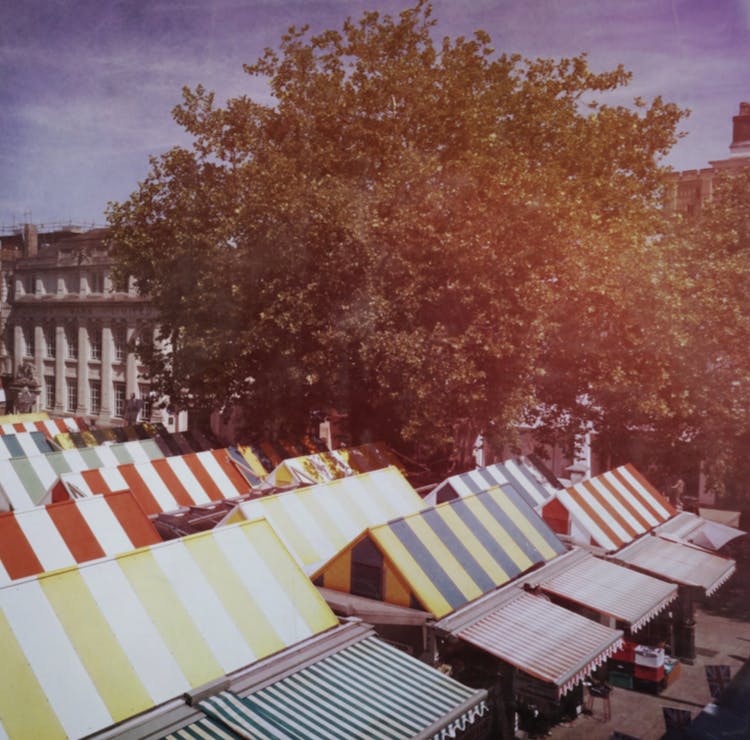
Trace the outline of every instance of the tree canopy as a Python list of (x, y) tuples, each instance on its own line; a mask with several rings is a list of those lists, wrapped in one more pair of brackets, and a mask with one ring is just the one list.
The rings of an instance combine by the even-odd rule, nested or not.
[(596, 73), (583, 55), (568, 59), (528, 59), (495, 51), (488, 33), (439, 40), (431, 6), (422, 0), (396, 17), (370, 12), (322, 34), (293, 28), (245, 72), (268, 79), (273, 104), (237, 96), (219, 107), (205, 88), (185, 89), (174, 119), (192, 138), (192, 147), (177, 147), (151, 161), (150, 173), (128, 200), (108, 206), (111, 240), (121, 273), (133, 275), (141, 291), (152, 295), (171, 354), (148, 353), (155, 382), (176, 399), (187, 392), (204, 403), (239, 402), (256, 425), (303, 427), (311, 409), (332, 406), (347, 412), (354, 439), (383, 438), (400, 448), (420, 446), (429, 452), (451, 448), (460, 428), (487, 432), (507, 441), (529, 410), (542, 408), (547, 427), (570, 429), (589, 418), (613, 428), (652, 419), (665, 395), (650, 388), (629, 409), (622, 392), (648, 389), (651, 375), (668, 385), (672, 367), (650, 327), (653, 305), (668, 306), (659, 277), (664, 268), (661, 207), (662, 159), (677, 139), (682, 110), (658, 98), (625, 106), (605, 102), (630, 81), (623, 67)]

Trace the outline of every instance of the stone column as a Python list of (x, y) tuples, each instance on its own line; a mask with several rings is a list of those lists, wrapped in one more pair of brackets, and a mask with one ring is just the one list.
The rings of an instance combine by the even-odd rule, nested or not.
[(77, 403), (75, 411), (76, 415), (81, 416), (86, 415), (88, 408), (88, 364), (90, 353), (88, 330), (86, 325), (83, 322), (78, 325), (78, 354), (77, 377)]
[(102, 326), (102, 349), (101, 372), (101, 417), (107, 421), (112, 417), (114, 410), (112, 371), (112, 365), (114, 358), (114, 347), (113, 334), (111, 324), (107, 323)]
[(140, 397), (138, 383), (137, 360), (137, 356), (135, 352), (127, 350), (131, 343), (135, 338), (136, 332), (136, 328), (132, 326), (128, 326), (125, 333), (126, 338), (126, 399), (130, 399), (131, 395), (135, 393), (136, 397)]
[[(44, 359), (46, 352), (46, 346), (43, 326), (37, 325), (33, 328), (34, 334), (34, 366), (37, 379), (43, 384), (44, 380)], [(39, 408), (44, 408), (45, 404), (40, 397), (39, 402)]]
[(54, 409), (55, 413), (62, 414), (64, 411), (64, 400), (66, 391), (65, 382), (65, 362), (67, 351), (66, 342), (65, 327), (62, 323), (56, 326), (55, 332), (56, 348), (55, 353), (56, 357), (55, 362), (55, 405)]
[(14, 329), (13, 367), (12, 369), (13, 375), (22, 364), (25, 351), (23, 332), (22, 326), (16, 325)]

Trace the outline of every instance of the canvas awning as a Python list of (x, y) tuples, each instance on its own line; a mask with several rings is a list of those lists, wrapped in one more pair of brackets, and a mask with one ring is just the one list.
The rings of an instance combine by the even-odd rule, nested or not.
[[(152, 515), (220, 500), (240, 497), (250, 492), (251, 486), (232, 463), (226, 450), (221, 449), (170, 457), (137, 463), (60, 475), (60, 485), (70, 497), (88, 496), (119, 490), (130, 490), (147, 514)], [(146, 440), (151, 444), (155, 445), (155, 440)]]
[(509, 459), (501, 463), (497, 463), (452, 476), (441, 483), (425, 497), (426, 502), (433, 505), (457, 498), (481, 492), (497, 486), (502, 489), (506, 487), (516, 491), (531, 507), (538, 507), (549, 499), (552, 495), (537, 477), (535, 473), (521, 461)]
[[(12, 434), (23, 432), (42, 431), (49, 439), (53, 439), (57, 434), (68, 432), (78, 432), (87, 429), (87, 424), (81, 417), (63, 417), (53, 419), (19, 420), (14, 422), (0, 423), (0, 434)], [(43, 416), (47, 417), (46, 412)]]
[(553, 603), (546, 599), (514, 588), (515, 594), (509, 593), (512, 597), (483, 617), (454, 633), (457, 637), (510, 664), (532, 677), (556, 687), (558, 695), (566, 693), (607, 659), (621, 645), (623, 633), (588, 619)]
[(729, 542), (746, 534), (744, 531), (688, 512), (680, 512), (670, 520), (654, 530), (656, 534), (664, 538), (696, 545), (705, 549), (717, 551)]
[(422, 510), (426, 505), (397, 468), (389, 467), (369, 473), (347, 477), (325, 484), (302, 488), (241, 503), (236, 512), (227, 518), (227, 522), (265, 517), (306, 573), (310, 574), (369, 527), (381, 524), (392, 519)]
[(0, 435), (0, 459), (6, 459), (22, 457), (28, 457), (55, 451), (56, 449), (50, 442), (47, 436), (43, 433), (39, 431), (22, 432), (11, 434)]
[(315, 485), (358, 474), (375, 471), (390, 466), (401, 467), (397, 458), (381, 443), (369, 443), (352, 448), (345, 448), (329, 451), (324, 451), (285, 460), (268, 475), (267, 481), (275, 486), (302, 485)]
[(149, 460), (163, 457), (162, 453), (151, 439), (78, 450), (67, 450), (38, 455), (32, 457), (0, 460), (0, 509), (22, 510), (49, 503), (53, 500), (67, 499), (68, 495), (63, 491), (62, 496), (56, 497), (53, 489), (59, 482), (60, 476), (66, 473), (106, 467), (115, 467), (124, 463)]
[(226, 527), (21, 581), (0, 590), (0, 653), (4, 662), (0, 674), (0, 718), (4, 734), (12, 738), (83, 737), (129, 719), (337, 626), (337, 619), (264, 521), (255, 521)]
[(67, 501), (17, 512), (0, 513), (0, 587), (21, 578), (66, 567), (91, 560), (126, 552), (137, 548), (162, 542), (154, 526), (129, 492), (121, 492), (74, 501)]
[(627, 547), (609, 556), (614, 560), (628, 566), (678, 584), (699, 588), (707, 597), (712, 594), (732, 576), (736, 568), (735, 561), (686, 544), (670, 541), (658, 536), (646, 536)]
[[(446, 502), (370, 528), (311, 576), (318, 585), (380, 599), (403, 606), (417, 605), (439, 619), (528, 571), (533, 567), (565, 552), (565, 547), (536, 512), (515, 491), (507, 492), (495, 488), (484, 492)], [(364, 573), (358, 566), (358, 562), (366, 566)]]
[(623, 623), (633, 631), (637, 631), (678, 597), (678, 586), (599, 558), (577, 549), (523, 578), (524, 582), (539, 588), (545, 593), (593, 610)]
[(609, 552), (615, 551), (671, 518), (677, 511), (632, 465), (625, 465), (557, 492), (543, 507), (543, 516), (556, 531), (571, 536), (575, 542), (595, 545)]
[[(489, 711), (485, 691), (471, 689), (374, 637), (368, 637), (266, 687), (243, 696), (225, 691), (202, 701), (198, 705), (213, 724), (204, 728), (212, 732), (217, 728), (234, 733), (230, 737), (249, 737), (298, 738), (326, 740), (360, 737), (397, 738), (452, 738)], [(167, 736), (171, 738), (195, 738), (194, 725)]]

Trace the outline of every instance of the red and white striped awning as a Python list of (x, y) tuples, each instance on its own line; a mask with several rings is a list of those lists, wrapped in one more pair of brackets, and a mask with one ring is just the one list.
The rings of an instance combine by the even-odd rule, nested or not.
[(70, 497), (74, 498), (121, 490), (130, 490), (147, 515), (152, 515), (220, 500), (239, 497), (251, 492), (251, 486), (233, 463), (226, 449), (219, 449), (143, 462), (61, 475), (60, 480)]
[(17, 512), (0, 513), (0, 587), (18, 579), (129, 551), (144, 546), (156, 544), (162, 541), (156, 529), (129, 492), (120, 492), (73, 501), (67, 501)]
[(82, 418), (78, 417), (65, 417), (52, 419), (32, 421), (26, 421), (0, 424), (0, 435), (11, 434), (16, 434), (20, 432), (26, 432), (39, 431), (43, 432), (48, 439), (53, 439), (57, 434), (69, 432), (80, 432), (88, 429), (88, 426)]

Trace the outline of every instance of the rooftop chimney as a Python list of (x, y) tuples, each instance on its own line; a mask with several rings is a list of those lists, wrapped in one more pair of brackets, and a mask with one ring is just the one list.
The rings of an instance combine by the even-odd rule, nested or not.
[(739, 106), (739, 115), (733, 117), (733, 139), (729, 150), (734, 154), (750, 155), (750, 102), (741, 102)]
[(24, 224), (23, 229), (23, 253), (24, 257), (36, 257), (38, 253), (38, 231), (36, 226), (31, 224)]

